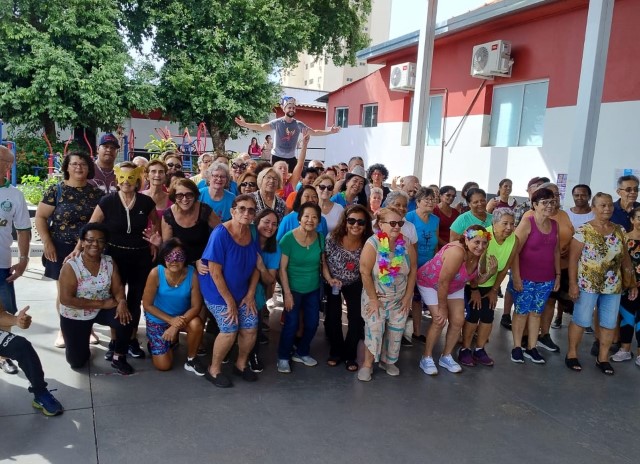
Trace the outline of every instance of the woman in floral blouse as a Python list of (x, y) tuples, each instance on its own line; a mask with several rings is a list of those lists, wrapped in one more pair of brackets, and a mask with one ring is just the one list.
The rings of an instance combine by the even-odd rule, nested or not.
[(578, 372), (582, 369), (577, 357), (577, 351), (585, 328), (591, 325), (594, 307), (597, 307), (600, 330), (599, 341), (599, 353), (596, 365), (605, 375), (613, 375), (614, 371), (608, 360), (608, 355), (617, 322), (621, 296), (625, 289), (623, 283), (623, 273), (630, 274), (631, 282), (628, 286), (628, 300), (635, 301), (638, 290), (635, 283), (631, 261), (626, 249), (624, 232), (620, 226), (610, 221), (613, 211), (613, 200), (609, 194), (599, 192), (593, 197), (592, 204), (594, 219), (584, 224), (577, 229), (570, 246), (569, 265), (569, 295), (575, 302), (573, 317), (569, 327), (569, 346), (565, 362), (568, 368)]
[[(337, 366), (341, 361), (345, 361), (347, 370), (354, 372), (359, 369), (356, 360), (358, 342), (364, 338), (364, 323), (360, 311), (360, 301), (362, 293), (362, 283), (359, 266), (361, 252), (368, 238), (373, 234), (370, 215), (365, 206), (361, 205), (354, 205), (344, 210), (336, 228), (328, 237), (326, 243), (325, 276), (330, 276), (336, 285), (325, 284), (325, 293), (327, 300), (326, 319), (325, 324), (330, 346), (329, 358), (327, 362), (329, 366)], [(346, 301), (348, 325), (346, 340), (343, 335), (342, 324), (342, 295)]]

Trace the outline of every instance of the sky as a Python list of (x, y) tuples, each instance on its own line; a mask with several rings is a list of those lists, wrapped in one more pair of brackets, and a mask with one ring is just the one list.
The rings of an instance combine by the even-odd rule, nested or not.
[[(392, 0), (392, 10), (390, 24), (390, 39), (395, 38), (420, 29), (422, 23), (425, 19), (425, 6), (426, 0)], [(438, 0), (436, 22), (439, 23), (453, 17), (477, 8), (488, 2), (488, 0)]]

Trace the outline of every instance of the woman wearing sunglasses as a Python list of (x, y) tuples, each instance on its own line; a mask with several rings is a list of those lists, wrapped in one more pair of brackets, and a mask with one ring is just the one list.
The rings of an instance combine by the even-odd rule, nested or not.
[(181, 154), (171, 151), (164, 153), (161, 157), (161, 159), (165, 164), (167, 168), (166, 174), (165, 187), (169, 187), (173, 178), (176, 177), (184, 177), (182, 161)]
[[(357, 346), (360, 340), (364, 340), (364, 321), (361, 314), (362, 281), (359, 267), (361, 252), (368, 238), (373, 235), (371, 223), (372, 219), (370, 214), (363, 205), (354, 205), (345, 210), (338, 225), (327, 239), (325, 257), (326, 266), (324, 271), (325, 277), (330, 277), (325, 285), (325, 293), (327, 302), (325, 327), (330, 346), (330, 352), (327, 364), (333, 367), (344, 361), (348, 371), (353, 372), (358, 371), (357, 356)], [(342, 296), (346, 302), (348, 326), (346, 340), (343, 335), (342, 322)]]
[(487, 281), (497, 271), (497, 259), (492, 256), (487, 259), (487, 270), (481, 274), (478, 264), (488, 245), (491, 235), (481, 225), (472, 225), (463, 232), (459, 240), (447, 244), (429, 261), (418, 270), (417, 282), (419, 291), (423, 301), (428, 307), (432, 316), (432, 321), (427, 334), (424, 354), (419, 366), (428, 375), (437, 375), (438, 371), (433, 358), (433, 350), (447, 321), (448, 325), (444, 348), (438, 364), (452, 373), (458, 373), (463, 370), (453, 358), (452, 352), (459, 338), (464, 322), (465, 311), (464, 290), (466, 283), (471, 281), (474, 287)]
[(334, 179), (330, 175), (324, 174), (316, 179), (313, 185), (316, 189), (319, 201), (319, 205), (321, 208), (322, 216), (327, 222), (328, 231), (331, 232), (335, 229), (341, 219), (344, 208), (343, 206), (331, 200), (335, 183)]
[(400, 375), (400, 370), (395, 364), (398, 359), (403, 334), (407, 317), (411, 307), (417, 265), (415, 248), (407, 243), (400, 229), (404, 226), (403, 213), (391, 207), (379, 209), (376, 220), (377, 232), (367, 239), (361, 254), (360, 265), (360, 272), (364, 288), (361, 300), (361, 313), (365, 323), (365, 357), (363, 365), (358, 372), (358, 380), (370, 382), (374, 361), (379, 361), (379, 366), (391, 376)]
[[(241, 156), (234, 158), (231, 162), (230, 176), (228, 180), (229, 181), (228, 188), (229, 191), (236, 195), (238, 194), (238, 185), (240, 176), (244, 174), (247, 170), (248, 164)], [(229, 175), (229, 170), (227, 170), (227, 171)]]
[(238, 194), (247, 194), (255, 192), (258, 190), (257, 183), (257, 175), (253, 172), (247, 171), (241, 175), (238, 179)]
[(196, 356), (203, 334), (203, 323), (199, 316), (202, 302), (197, 274), (192, 266), (187, 264), (187, 256), (179, 239), (173, 238), (164, 243), (160, 249), (158, 259), (159, 264), (149, 274), (142, 299), (145, 312), (148, 347), (155, 368), (161, 371), (171, 370), (173, 363), (173, 347), (179, 340), (179, 333), (184, 330), (187, 334), (187, 359), (183, 368), (199, 376), (205, 376), (205, 368)]
[(238, 338), (239, 349), (237, 359), (233, 368), (234, 374), (249, 382), (257, 381), (257, 376), (247, 365), (248, 357), (255, 343), (259, 320), (256, 308), (255, 296), (256, 288), (260, 275), (256, 267), (258, 254), (260, 250), (257, 242), (253, 239), (250, 227), (256, 215), (256, 200), (250, 195), (240, 195), (233, 200), (230, 220), (216, 227), (210, 236), (202, 257), (209, 269), (209, 275), (199, 275), (200, 285), (206, 306), (216, 320), (220, 331), (214, 342), (211, 366), (204, 376), (217, 387), (226, 388), (233, 386), (231, 380), (222, 370), (222, 363)]

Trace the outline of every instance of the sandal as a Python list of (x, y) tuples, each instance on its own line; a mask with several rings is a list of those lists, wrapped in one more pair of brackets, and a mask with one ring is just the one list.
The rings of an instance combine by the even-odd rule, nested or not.
[(608, 375), (614, 375), (614, 370), (610, 363), (605, 361), (605, 362), (596, 361), (596, 366), (600, 369), (603, 374)]
[(347, 361), (345, 362), (346, 366), (346, 370), (350, 372), (357, 372), (359, 367), (356, 361)]
[(340, 363), (340, 359), (339, 358), (331, 357), (327, 360), (327, 365), (331, 367), (335, 367)]
[(582, 366), (577, 358), (571, 358), (565, 357), (565, 365), (570, 369), (574, 371), (579, 372), (582, 370)]

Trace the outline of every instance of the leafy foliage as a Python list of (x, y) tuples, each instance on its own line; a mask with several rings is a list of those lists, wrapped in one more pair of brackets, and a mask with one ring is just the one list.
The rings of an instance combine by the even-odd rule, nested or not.
[(215, 149), (222, 152), (226, 138), (236, 135), (241, 129), (233, 123), (233, 117), (239, 114), (252, 121), (263, 121), (278, 100), (279, 86), (270, 79), (276, 69), (285, 68), (297, 61), (298, 53), (305, 50), (314, 55), (330, 58), (338, 65), (355, 62), (355, 52), (368, 44), (366, 35), (362, 31), (362, 25), (370, 9), (370, 0), (146, 0), (120, 0), (131, 42), (139, 47), (144, 37), (153, 39), (153, 52), (165, 62), (160, 72), (159, 96), (170, 115), (185, 125), (204, 121), (213, 139)]
[(178, 152), (178, 147), (176, 142), (171, 139), (161, 138), (150, 135), (150, 141), (144, 147), (150, 155), (150, 159), (154, 159), (159, 157), (164, 152), (172, 150)]
[(22, 175), (18, 188), (23, 194), (27, 202), (33, 205), (37, 205), (42, 199), (45, 191), (52, 185), (58, 183), (60, 179), (53, 177), (44, 180), (37, 176), (33, 175)]

